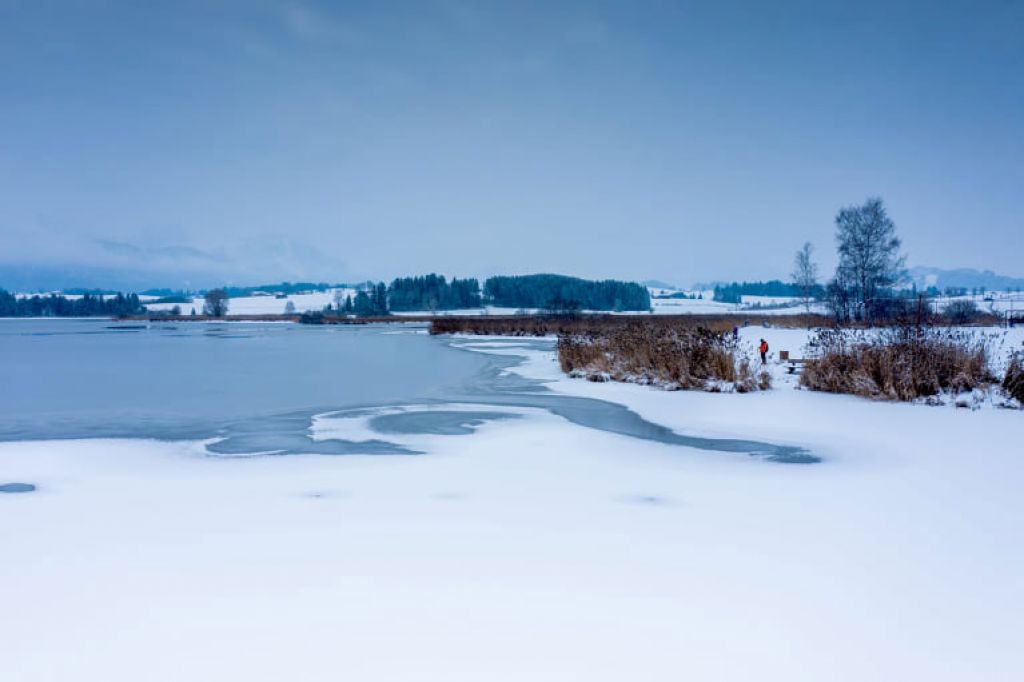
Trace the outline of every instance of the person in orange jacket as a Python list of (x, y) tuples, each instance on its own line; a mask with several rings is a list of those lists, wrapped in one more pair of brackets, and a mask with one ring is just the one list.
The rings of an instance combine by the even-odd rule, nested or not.
[(766, 364), (768, 349), (769, 351), (769, 346), (766, 340), (762, 338), (760, 341), (759, 350), (762, 362), (762, 365)]

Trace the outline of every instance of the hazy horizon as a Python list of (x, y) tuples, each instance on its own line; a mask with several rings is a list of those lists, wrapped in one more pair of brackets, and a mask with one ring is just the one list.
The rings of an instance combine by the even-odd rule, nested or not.
[(816, 245), (823, 278), (834, 268), (833, 219), (839, 208), (881, 195), (895, 221), (911, 266), (968, 267), (1024, 278), (1020, 190), (1024, 185), (1024, 2), (791, 3), (484, 3), (444, 0), (366, 7), (361, 4), (265, 0), (152, 4), (0, 0), (0, 234), (0, 267), (73, 272), (119, 271), (152, 278), (153, 286), (202, 286), (280, 281), (358, 281), (434, 271), (459, 277), (535, 272), (690, 284), (696, 281), (781, 278), (789, 274), (795, 250), (808, 239)]

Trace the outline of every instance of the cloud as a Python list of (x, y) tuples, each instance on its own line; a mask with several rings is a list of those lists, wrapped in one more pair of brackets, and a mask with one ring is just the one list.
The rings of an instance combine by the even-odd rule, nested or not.
[(322, 248), (294, 238), (288, 235), (274, 234), (268, 234), (246, 240), (238, 244), (235, 250), (238, 262), (245, 263), (247, 272), (258, 272), (273, 273), (281, 278), (329, 280), (336, 281), (345, 275), (345, 268), (343, 263)]
[(204, 251), (191, 246), (177, 245), (142, 246), (126, 242), (100, 238), (92, 242), (109, 254), (160, 262), (167, 261), (176, 264), (187, 262), (191, 264), (223, 264), (229, 260), (223, 255)]

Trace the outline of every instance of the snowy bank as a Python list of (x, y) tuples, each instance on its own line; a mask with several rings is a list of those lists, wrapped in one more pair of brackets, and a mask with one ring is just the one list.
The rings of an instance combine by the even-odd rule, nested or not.
[[(749, 395), (666, 392), (628, 384), (595, 384), (562, 377), (552, 351), (502, 339), (456, 339), (466, 350), (522, 357), (512, 371), (543, 381), (554, 392), (615, 401), (680, 432), (800, 443), (826, 458), (823, 464), (796, 466), (639, 440), (573, 425), (545, 410), (509, 408), (517, 418), (480, 421), (464, 435), (426, 434), (395, 436), (422, 456), (211, 458), (201, 442), (103, 440), (0, 443), (0, 479), (35, 484), (35, 492), (0, 497), (0, 534), (7, 552), (0, 566), (0, 628), (5, 674), (15, 680), (348, 679), (397, 680), (611, 680), (660, 678), (714, 680), (1016, 679), (1024, 663), (1017, 618), (1024, 605), (1022, 554), (1024, 463), (1018, 444), (1022, 414), (1000, 410), (966, 411), (870, 401), (785, 388)], [(312, 429), (315, 436), (370, 434), (365, 418), (323, 416)], [(794, 330), (749, 330), (743, 335), (767, 334), (775, 351)]]

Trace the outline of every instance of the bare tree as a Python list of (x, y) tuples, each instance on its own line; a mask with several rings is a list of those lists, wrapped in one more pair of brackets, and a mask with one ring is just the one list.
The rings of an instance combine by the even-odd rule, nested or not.
[(792, 276), (793, 281), (799, 289), (804, 300), (805, 309), (809, 313), (814, 291), (817, 284), (818, 269), (812, 258), (814, 247), (810, 242), (805, 242), (801, 249), (796, 253), (794, 269)]
[(228, 312), (228, 296), (226, 291), (221, 288), (209, 290), (205, 296), (202, 314), (215, 317), (222, 317)]
[(902, 243), (896, 235), (894, 223), (888, 216), (880, 198), (870, 198), (861, 206), (853, 206), (841, 209), (836, 218), (839, 263), (836, 278), (836, 282), (848, 282), (854, 289), (850, 297), (856, 301), (857, 311), (862, 318), (870, 322), (873, 316), (873, 306), (879, 295), (880, 291), (895, 284), (901, 277), (905, 259), (899, 252)]
[(828, 309), (834, 317), (836, 324), (841, 326), (847, 324), (851, 321), (851, 296), (853, 288), (849, 283), (841, 278), (845, 275), (840, 271), (834, 279), (828, 283), (825, 289), (825, 301)]

